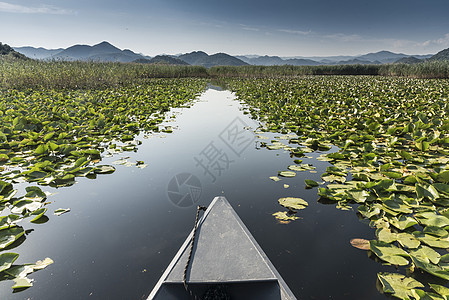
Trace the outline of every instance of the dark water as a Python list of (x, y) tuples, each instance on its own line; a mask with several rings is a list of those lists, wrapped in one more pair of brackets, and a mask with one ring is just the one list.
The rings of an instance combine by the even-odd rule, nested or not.
[[(34, 279), (34, 286), (20, 293), (12, 293), (12, 281), (0, 281), (0, 299), (145, 299), (193, 227), (196, 207), (187, 199), (176, 206), (176, 195), (184, 195), (190, 192), (198, 196), (198, 204), (207, 206), (215, 196), (224, 194), (295, 294), (300, 299), (386, 299), (376, 290), (376, 274), (380, 271), (392, 271), (367, 257), (366, 252), (353, 248), (348, 241), (353, 238), (373, 239), (375, 231), (359, 221), (354, 211), (339, 211), (335, 206), (317, 203), (316, 189), (304, 190), (304, 179), (320, 180), (321, 170), (328, 164), (306, 157), (303, 162), (317, 166), (317, 173), (299, 172), (296, 177), (274, 182), (268, 178), (294, 162), (284, 150), (270, 151), (265, 148), (260, 149), (251, 130), (242, 130), (243, 126), (255, 129), (259, 125), (241, 111), (241, 107), (230, 92), (210, 89), (191, 107), (175, 110), (176, 120), (167, 124), (176, 128), (172, 134), (154, 135), (147, 139), (139, 137), (143, 142), (137, 153), (126, 153), (103, 159), (103, 163), (109, 163), (125, 156), (130, 156), (129, 161), (143, 160), (149, 167), (142, 169), (118, 165), (115, 174), (99, 176), (96, 180), (81, 179), (72, 187), (55, 190), (57, 194), (49, 198), (48, 223), (37, 225), (26, 221), (21, 224), (26, 229), (35, 229), (27, 237), (25, 242), (11, 251), (19, 253), (18, 264), (32, 263), (48, 256), (56, 262), (45, 269), (28, 276)], [(302, 218), (287, 225), (278, 224), (271, 214), (284, 210), (277, 202), (278, 198), (287, 196), (300, 197), (309, 202), (309, 207), (297, 214)], [(194, 190), (181, 186), (177, 194), (170, 182), (180, 173), (192, 174), (200, 183), (193, 183)], [(56, 217), (51, 213), (59, 207), (72, 209), (69, 213)], [(212, 159), (208, 169), (204, 168), (197, 161), (207, 167), (208, 159)]]

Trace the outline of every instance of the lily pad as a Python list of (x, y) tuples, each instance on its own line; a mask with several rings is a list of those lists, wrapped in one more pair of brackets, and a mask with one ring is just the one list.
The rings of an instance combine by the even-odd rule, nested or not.
[(285, 198), (281, 198), (278, 200), (279, 204), (280, 204), (285, 207), (293, 210), (298, 209), (296, 210), (304, 209), (308, 206), (308, 202), (300, 198), (291, 197), (287, 197)]
[(9, 269), (14, 261), (19, 257), (19, 254), (15, 253), (2, 253), (4, 254), (0, 254), (0, 272), (2, 272), (5, 270)]
[(401, 274), (393, 273), (378, 273), (378, 278), (382, 285), (384, 292), (391, 294), (395, 297), (401, 299), (410, 299), (413, 295), (413, 289), (420, 288), (424, 287), (424, 285), (418, 281), (410, 277), (405, 276)]
[(355, 239), (351, 239), (350, 242), (353, 247), (363, 250), (370, 250), (370, 244), (369, 240), (357, 238), (353, 238)]
[(285, 177), (295, 177), (296, 175), (296, 173), (292, 171), (281, 171), (277, 174), (280, 176)]
[(54, 212), (54, 216), (55, 215), (59, 216), (70, 211), (70, 208), (65, 209), (61, 208), (58, 209), (57, 208)]
[(287, 212), (283, 211), (284, 212), (279, 212), (273, 213), (273, 216), (282, 224), (287, 224), (291, 222), (292, 221), (299, 219), (300, 218), (294, 215), (289, 215)]

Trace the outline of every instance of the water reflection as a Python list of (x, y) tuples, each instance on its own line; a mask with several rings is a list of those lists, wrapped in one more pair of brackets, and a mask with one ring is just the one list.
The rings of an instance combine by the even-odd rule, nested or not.
[[(384, 299), (376, 290), (376, 274), (386, 268), (366, 258), (366, 253), (351, 246), (349, 242), (352, 238), (374, 238), (373, 230), (359, 222), (355, 213), (336, 210), (334, 206), (317, 203), (316, 189), (305, 190), (304, 178), (319, 181), (321, 172), (329, 164), (315, 160), (316, 152), (303, 160), (317, 167), (317, 173), (299, 172), (295, 178), (284, 178), (279, 182), (274, 182), (268, 178), (293, 163), (287, 151), (260, 149), (253, 133), (259, 124), (241, 112), (242, 107), (231, 92), (211, 86), (191, 108), (173, 109), (176, 119), (166, 123), (174, 128), (173, 133), (152, 135), (147, 138), (142, 135), (137, 138), (143, 142), (138, 151), (104, 159), (103, 164), (109, 164), (123, 156), (130, 156), (129, 161), (142, 161), (149, 166), (143, 169), (118, 165), (115, 174), (98, 176), (96, 181), (81, 177), (73, 187), (57, 189), (58, 194), (50, 197), (49, 212), (61, 207), (71, 208), (70, 213), (57, 217), (47, 213), (49, 220), (46, 224), (24, 223), (25, 229), (35, 229), (15, 251), (20, 254), (20, 263), (51, 257), (55, 263), (46, 269), (30, 276), (35, 279), (34, 287), (13, 295), (10, 282), (0, 282), (0, 299), (145, 299), (192, 228), (197, 204), (205, 206), (217, 195), (225, 195), (297, 297), (303, 299)], [(286, 225), (279, 225), (271, 214), (282, 209), (277, 202), (278, 197), (299, 196), (309, 202), (309, 207), (297, 214), (301, 219)], [(188, 202), (173, 202), (173, 191), (180, 197), (190, 194)], [(178, 190), (171, 183), (174, 177)], [(263, 134), (272, 139), (273, 135)]]

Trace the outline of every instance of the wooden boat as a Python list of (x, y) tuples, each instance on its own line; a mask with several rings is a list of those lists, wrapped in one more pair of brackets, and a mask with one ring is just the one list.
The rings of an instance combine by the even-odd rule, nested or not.
[[(190, 244), (194, 232), (192, 231), (150, 294), (148, 299), (160, 300), (205, 299), (256, 299), (261, 300), (268, 299), (272, 300), (277, 299), (297, 299), (291, 291), (231, 206), (225, 197), (215, 197), (198, 223), (191, 260), (188, 266), (186, 276), (188, 292), (183, 283), (183, 277), (190, 250)], [(226, 294), (225, 296), (213, 298), (208, 297), (212, 293)]]

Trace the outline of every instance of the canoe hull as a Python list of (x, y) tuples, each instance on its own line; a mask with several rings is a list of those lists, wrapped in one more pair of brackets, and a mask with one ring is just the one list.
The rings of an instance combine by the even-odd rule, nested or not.
[[(197, 295), (203, 295), (210, 288), (217, 285), (234, 299), (296, 299), (284, 281), (233, 209), (225, 197), (216, 197), (209, 206), (199, 223), (192, 259), (187, 274), (187, 281), (191, 290)], [(183, 273), (187, 260), (192, 231), (152, 291), (148, 299), (191, 299), (190, 295), (185, 290), (183, 284)]]

